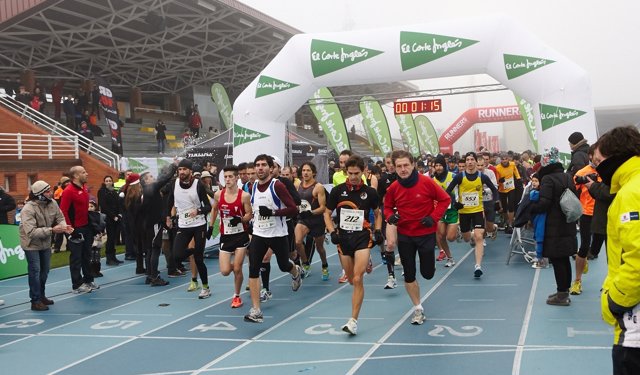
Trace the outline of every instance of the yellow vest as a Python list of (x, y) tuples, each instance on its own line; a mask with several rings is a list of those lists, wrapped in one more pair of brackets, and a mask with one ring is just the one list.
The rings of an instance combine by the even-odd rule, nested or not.
[(468, 214), (472, 213), (483, 212), (482, 198), (483, 188), (481, 177), (481, 173), (478, 174), (478, 178), (473, 181), (468, 180), (464, 171), (463, 173), (462, 180), (458, 187), (459, 191), (459, 200), (465, 207), (459, 210), (459, 214)]
[[(336, 172), (333, 175), (332, 182), (334, 187), (338, 185), (346, 182), (348, 177), (346, 173), (343, 170)], [(364, 173), (362, 175), (362, 179), (364, 183), (364, 185), (368, 185)]]
[(510, 162), (508, 167), (504, 167), (502, 164), (498, 164), (495, 168), (498, 173), (497, 180), (504, 178), (504, 182), (499, 182), (498, 187), (498, 191), (502, 193), (506, 193), (515, 189), (515, 179), (521, 179), (514, 162)]

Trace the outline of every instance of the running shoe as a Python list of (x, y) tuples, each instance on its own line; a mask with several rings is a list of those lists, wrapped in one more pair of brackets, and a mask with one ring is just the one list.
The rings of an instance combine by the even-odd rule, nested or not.
[(496, 224), (494, 224), (494, 230), (488, 234), (489, 238), (492, 240), (496, 240), (497, 236), (498, 228)]
[(179, 270), (174, 270), (176, 271), (169, 272), (168, 275), (169, 278), (174, 278), (186, 276), (187, 275)]
[(342, 330), (345, 332), (349, 333), (351, 335), (356, 335), (357, 333), (357, 322), (355, 319), (351, 318), (350, 318), (348, 322), (346, 324), (342, 326)]
[(292, 276), (292, 289), (293, 291), (297, 291), (300, 287), (302, 283), (303, 269), (298, 265), (294, 266), (296, 267), (298, 272), (296, 277)]
[(447, 258), (447, 260), (445, 264), (445, 267), (453, 267), (456, 263), (454, 259), (452, 258)]
[(384, 287), (384, 289), (394, 289), (397, 287), (397, 283), (395, 277), (389, 274), (387, 282)]
[(165, 286), (169, 284), (169, 283), (170, 282), (166, 281), (159, 276), (153, 279), (152, 279), (150, 284), (152, 287), (159, 286)]
[(348, 278), (344, 270), (342, 270), (342, 273), (339, 279), (338, 280), (339, 283), (346, 283), (348, 280)]
[(310, 276), (311, 272), (311, 268), (310, 264), (307, 264), (303, 265), (303, 278), (306, 278)]
[(323, 267), (322, 270), (322, 280), (324, 281), (328, 281), (329, 279), (329, 271), (327, 267)]
[(77, 288), (72, 290), (72, 293), (75, 294), (86, 293), (90, 293), (92, 290), (91, 286), (89, 284), (85, 283), (83, 283)]
[(262, 303), (266, 302), (272, 298), (272, 293), (268, 290), (266, 288), (262, 288), (260, 291), (260, 300)]
[(411, 320), (411, 324), (415, 325), (419, 325), (423, 324), (426, 319), (426, 318), (422, 309), (415, 309)]
[(399, 256), (398, 255), (395, 259), (394, 266), (402, 266), (401, 260)]
[(474, 276), (476, 278), (480, 278), (483, 274), (483, 272), (480, 265), (475, 265)]
[(205, 299), (210, 297), (211, 295), (211, 293), (210, 288), (206, 287), (208, 288), (202, 288), (202, 289), (198, 296), (199, 299)]
[(240, 296), (235, 296), (232, 298), (231, 307), (234, 308), (238, 308), (242, 306), (243, 306), (243, 302)]
[(244, 320), (248, 322), (261, 323), (263, 322), (263, 314), (260, 309), (256, 309), (252, 307), (250, 310), (249, 314), (248, 314), (244, 316)]
[(571, 295), (579, 295), (582, 293), (581, 280), (576, 280), (572, 282), (572, 283), (569, 290)]
[(198, 290), (200, 287), (197, 281), (190, 281), (189, 285), (187, 289), (188, 292), (192, 292)]
[(445, 254), (444, 250), (440, 250), (439, 254), (436, 260), (439, 261), (441, 261), (445, 259), (446, 258), (446, 254)]
[(368, 264), (366, 268), (366, 273), (369, 274), (371, 273), (373, 269), (373, 265), (371, 255), (369, 258)]
[(94, 290), (96, 290), (100, 289), (100, 286), (97, 284), (98, 283), (92, 282), (85, 284), (87, 285), (91, 288), (92, 292)]
[(585, 259), (584, 269), (583, 270), (583, 274), (587, 274), (589, 270), (589, 264), (587, 259)]

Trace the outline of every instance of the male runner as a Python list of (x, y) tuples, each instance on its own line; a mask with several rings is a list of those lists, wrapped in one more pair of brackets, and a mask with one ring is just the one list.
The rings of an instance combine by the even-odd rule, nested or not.
[(498, 180), (498, 189), (503, 218), (505, 223), (505, 234), (513, 234), (513, 222), (515, 209), (519, 199), (516, 193), (516, 184), (521, 184), (520, 175), (514, 162), (510, 160), (507, 154), (503, 153), (501, 156), (501, 162), (496, 167), (496, 176)]
[[(382, 230), (383, 236), (386, 232), (386, 216), (383, 204), (387, 189), (392, 183), (396, 181), (398, 177), (392, 159), (392, 152), (390, 152), (385, 155), (385, 160), (386, 172), (382, 174), (379, 180), (377, 192), (380, 200), (381, 214), (383, 218)], [(395, 262), (393, 250), (387, 251), (385, 246), (381, 243), (380, 248), (382, 258), (387, 267), (388, 275), (388, 280), (383, 289), (395, 289), (397, 285), (394, 268)]]
[[(483, 205), (485, 221), (485, 232), (488, 237), (494, 241), (497, 237), (497, 225), (495, 224), (496, 212), (496, 207), (499, 207), (500, 201), (495, 200), (490, 188), (483, 184)], [(497, 179), (495, 173), (490, 169), (486, 167), (486, 162), (484, 158), (478, 158), (477, 165), (478, 172), (488, 176), (492, 183), (496, 186), (498, 185)]]
[[(451, 197), (451, 204), (437, 224), (437, 233), (436, 240), (440, 253), (437, 259), (438, 261), (446, 259), (445, 267), (451, 267), (456, 264), (451, 252), (448, 243), (456, 240), (457, 236), (459, 220), (458, 219), (458, 212), (453, 205), (456, 200), (457, 190)], [(447, 188), (453, 179), (454, 174), (448, 170), (446, 161), (444, 155), (439, 155), (435, 158), (434, 165), (435, 172), (432, 179), (444, 190)]]

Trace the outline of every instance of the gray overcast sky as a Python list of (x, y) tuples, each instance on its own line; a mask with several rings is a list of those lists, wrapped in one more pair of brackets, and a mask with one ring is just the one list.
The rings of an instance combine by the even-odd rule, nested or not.
[[(510, 0), (461, 0), (457, 1), (405, 0), (329, 0), (315, 1), (293, 0), (239, 0), (244, 3), (266, 14), (307, 33), (353, 30), (421, 23), (502, 13), (515, 19), (549, 46), (584, 68), (591, 76), (593, 104), (596, 108), (640, 105), (640, 80), (639, 68), (640, 24), (636, 19), (640, 11), (640, 1), (634, 0), (609, 1), (541, 0), (527, 2)], [(447, 82), (440, 80), (437, 87), (447, 87)]]

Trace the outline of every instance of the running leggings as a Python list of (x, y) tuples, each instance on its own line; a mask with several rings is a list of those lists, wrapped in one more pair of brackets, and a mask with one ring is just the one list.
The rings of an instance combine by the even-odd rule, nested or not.
[[(206, 230), (206, 224), (201, 226), (188, 228), (178, 228), (174, 242), (173, 251), (177, 263), (180, 263), (185, 260), (193, 254), (197, 269), (203, 284), (208, 284), (208, 278), (207, 269), (204, 260), (205, 234)], [(192, 238), (194, 239), (195, 245), (195, 249), (188, 249), (187, 247)]]
[(420, 261), (420, 272), (423, 278), (429, 280), (433, 278), (435, 271), (435, 233), (422, 236), (409, 236), (398, 234), (398, 250), (404, 271), (404, 279), (406, 283), (413, 283), (416, 279), (416, 252)]

